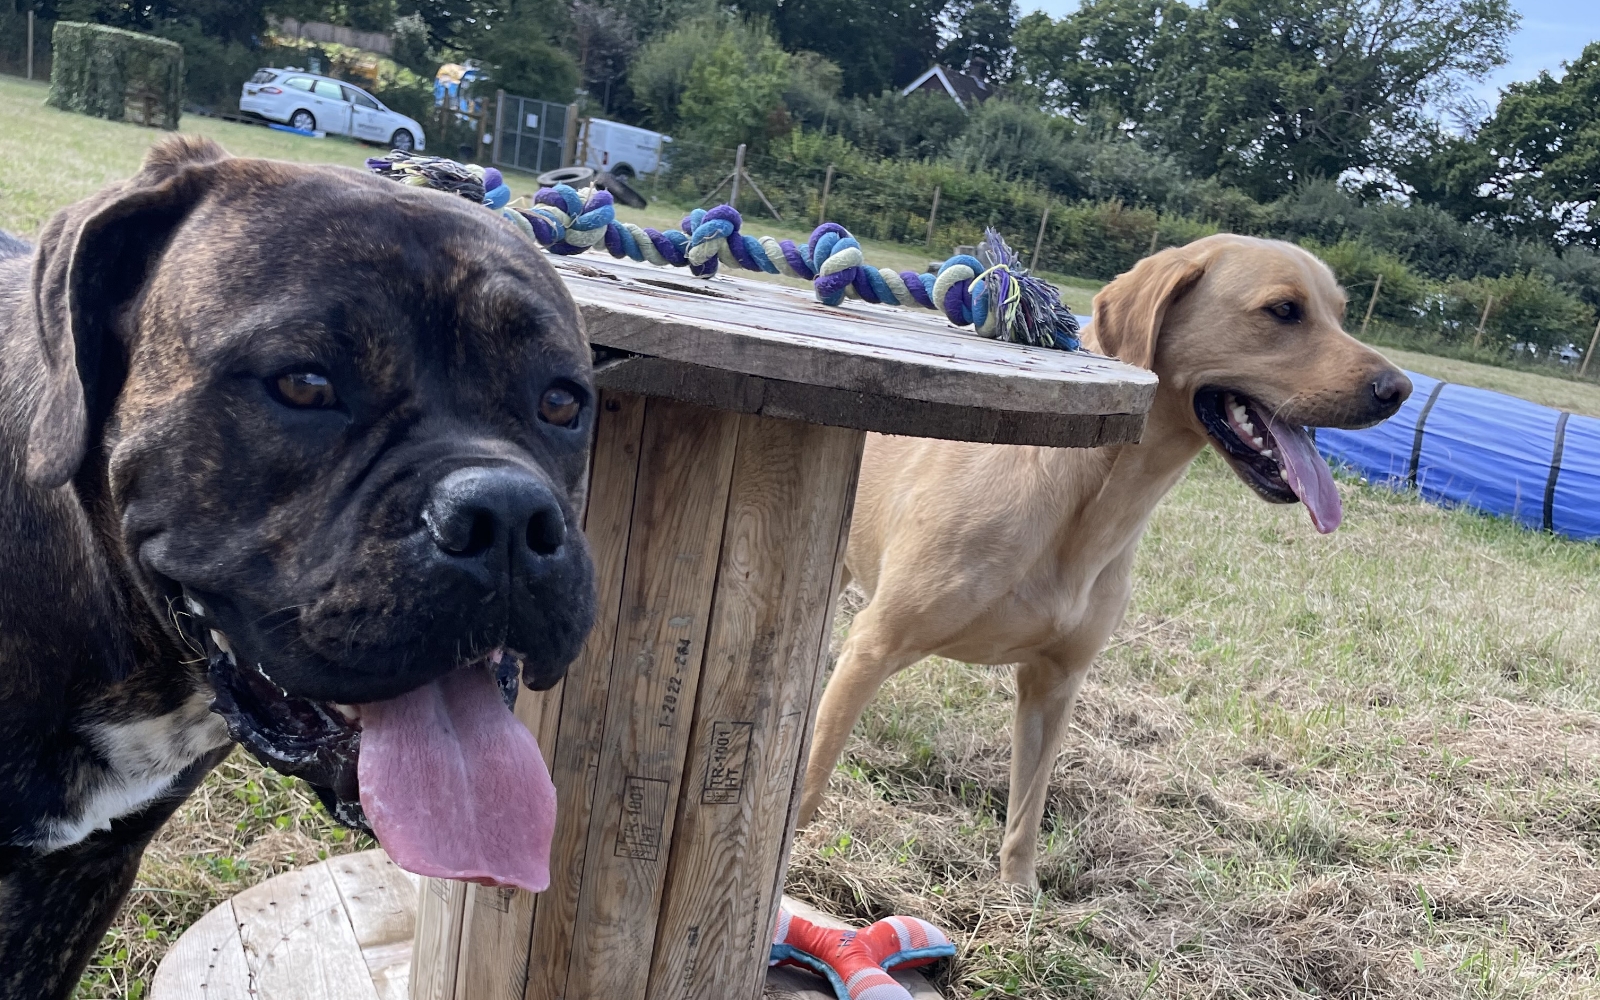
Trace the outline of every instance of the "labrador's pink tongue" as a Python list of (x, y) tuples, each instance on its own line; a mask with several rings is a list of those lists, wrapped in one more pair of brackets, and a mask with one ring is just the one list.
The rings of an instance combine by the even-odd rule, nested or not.
[(457, 671), (398, 698), (359, 706), (362, 730), (358, 767), (360, 798), (365, 816), (383, 847), (399, 867), (421, 875), (519, 887), (536, 892), (547, 889), (556, 806), (555, 790), (535, 739), (505, 706), (491, 671), (471, 668)]
[(1285, 477), (1290, 487), (1308, 509), (1314, 525), (1320, 533), (1331, 533), (1339, 527), (1342, 519), (1342, 502), (1328, 466), (1303, 427), (1283, 423), (1269, 416), (1268, 423), (1270, 431), (1277, 444)]

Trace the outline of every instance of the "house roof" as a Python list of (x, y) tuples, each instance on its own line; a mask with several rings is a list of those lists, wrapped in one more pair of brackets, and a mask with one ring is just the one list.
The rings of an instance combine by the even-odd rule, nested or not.
[(980, 78), (936, 64), (902, 90), (902, 96), (907, 96), (920, 89), (941, 89), (962, 107), (969, 109), (993, 95), (993, 90)]

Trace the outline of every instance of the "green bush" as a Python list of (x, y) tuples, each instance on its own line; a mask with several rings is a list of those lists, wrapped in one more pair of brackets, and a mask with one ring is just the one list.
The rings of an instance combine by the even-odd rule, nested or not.
[(1595, 311), (1574, 296), (1557, 287), (1547, 275), (1535, 273), (1523, 273), (1500, 278), (1478, 278), (1448, 283), (1441, 311), (1440, 333), (1446, 339), (1460, 343), (1475, 341), (1477, 326), (1490, 295), (1494, 300), (1484, 329), (1483, 346), (1505, 349), (1516, 343), (1529, 343), (1544, 349), (1560, 349), (1572, 342), (1584, 347), (1595, 325)]
[(1398, 258), (1360, 242), (1346, 239), (1325, 247), (1308, 241), (1305, 247), (1329, 265), (1348, 294), (1346, 323), (1353, 329), (1361, 323), (1378, 277), (1383, 278), (1373, 313), (1374, 321), (1413, 327), (1424, 319), (1431, 285)]
[(142, 124), (177, 129), (183, 97), (183, 48), (177, 43), (140, 33), (78, 22), (58, 21), (53, 32), (53, 62), (48, 103), (57, 108), (118, 121), (126, 120), (129, 107)]

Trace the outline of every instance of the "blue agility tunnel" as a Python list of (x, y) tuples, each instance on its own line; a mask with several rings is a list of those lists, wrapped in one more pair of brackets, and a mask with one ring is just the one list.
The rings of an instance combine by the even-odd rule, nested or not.
[(1553, 409), (1500, 393), (1446, 382), (1408, 371), (1415, 389), (1398, 414), (1376, 427), (1355, 431), (1321, 428), (1316, 431), (1316, 447), (1332, 463), (1345, 466), (1375, 484), (1417, 491), (1424, 499), (1446, 505), (1464, 506), (1512, 519), (1526, 526), (1582, 540), (1600, 540), (1600, 420)]

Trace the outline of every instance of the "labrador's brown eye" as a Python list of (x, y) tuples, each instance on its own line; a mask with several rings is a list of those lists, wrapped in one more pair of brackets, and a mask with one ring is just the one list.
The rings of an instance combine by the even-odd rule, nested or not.
[(1298, 305), (1292, 302), (1286, 301), (1268, 307), (1268, 311), (1278, 319), (1285, 322), (1296, 322), (1300, 317), (1300, 310)]
[(322, 375), (309, 372), (292, 372), (277, 377), (273, 383), (277, 396), (286, 404), (293, 407), (310, 409), (314, 408), (325, 409), (337, 405), (337, 395), (329, 379)]
[(570, 427), (576, 420), (581, 409), (581, 405), (575, 395), (569, 390), (559, 387), (553, 387), (545, 391), (541, 399), (539, 414), (541, 419), (555, 426)]

